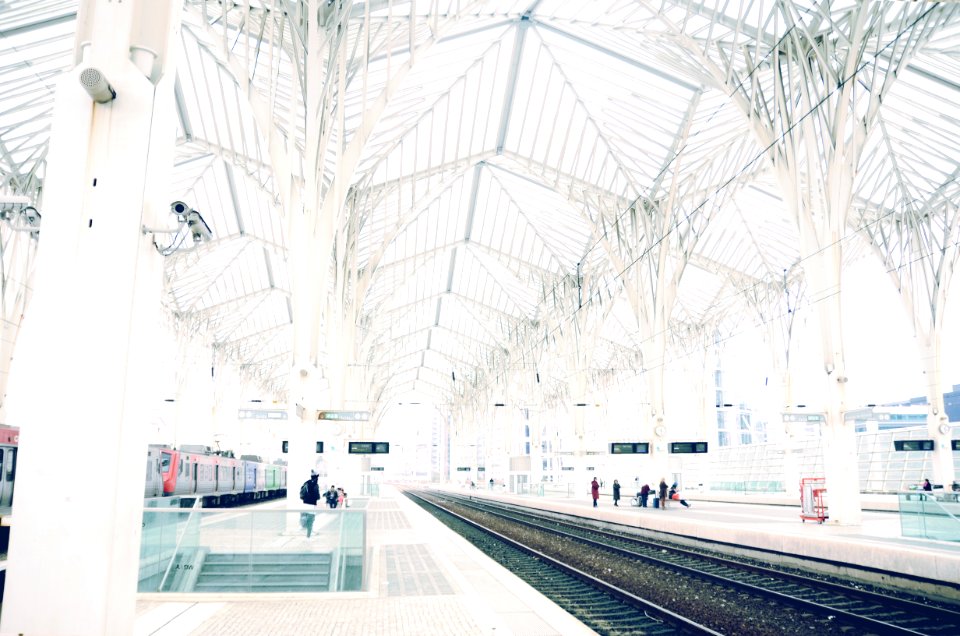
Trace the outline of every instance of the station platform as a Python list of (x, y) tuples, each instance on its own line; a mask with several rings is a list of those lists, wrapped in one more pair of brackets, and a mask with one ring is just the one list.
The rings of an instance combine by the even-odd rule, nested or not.
[(229, 635), (234, 636), (295, 635), (403, 635), (442, 636), (487, 634), (494, 635), (563, 636), (595, 633), (514, 575), (508, 572), (393, 488), (385, 485), (369, 507), (367, 537), (372, 566), (367, 577), (367, 591), (306, 594), (138, 594), (135, 636)]
[[(300, 634), (375, 635), (510, 635), (537, 636), (591, 634), (595, 633), (451, 531), (389, 485), (383, 485), (380, 497), (370, 501), (367, 539), (372, 558), (366, 591), (314, 594), (139, 594), (134, 635), (144, 636)], [(863, 524), (854, 527), (800, 522), (798, 505), (791, 505), (790, 498), (772, 499), (734, 495), (719, 501), (690, 498), (690, 509), (675, 503), (666, 509), (629, 507), (629, 498), (616, 507), (606, 498), (594, 509), (589, 497), (532, 497), (477, 490), (459, 492), (653, 530), (689, 535), (746, 547), (760, 547), (822, 560), (845, 562), (960, 585), (960, 543), (902, 538), (898, 514), (886, 510), (890, 497), (864, 501)]]
[[(605, 520), (654, 531), (707, 540), (741, 548), (755, 548), (804, 558), (807, 566), (814, 560), (829, 563), (847, 563), (884, 572), (896, 572), (910, 579), (926, 579), (954, 586), (954, 590), (936, 590), (960, 602), (960, 542), (903, 537), (897, 495), (861, 495), (862, 522), (855, 526), (838, 525), (828, 520), (823, 523), (801, 520), (799, 495), (720, 493), (692, 493), (684, 496), (692, 507), (683, 507), (678, 501), (670, 501), (666, 509), (631, 507), (629, 494), (615, 508), (610, 498), (602, 497), (598, 508), (593, 508), (590, 496), (586, 491), (579, 497), (530, 497), (478, 490), (472, 494), (526, 506)], [(920, 591), (915, 583), (907, 581), (910, 591)], [(885, 583), (890, 583), (887, 577), (877, 576)]]

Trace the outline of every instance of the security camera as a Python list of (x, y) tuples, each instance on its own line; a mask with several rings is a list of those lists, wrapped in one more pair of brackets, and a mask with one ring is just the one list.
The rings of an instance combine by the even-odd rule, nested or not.
[(170, 204), (171, 213), (178, 217), (179, 221), (186, 221), (188, 213), (191, 211), (191, 208), (185, 203), (181, 201), (175, 201)]
[(38, 226), (41, 220), (41, 216), (38, 210), (31, 206), (27, 206), (29, 207), (24, 208), (22, 213), (23, 213), (24, 218), (30, 226)]
[(116, 92), (111, 86), (102, 73), (98, 70), (91, 67), (83, 70), (80, 75), (80, 81), (82, 85), (94, 101), (101, 103), (107, 103), (116, 98)]
[(204, 242), (212, 240), (212, 233), (209, 227), (198, 211), (192, 210), (188, 213), (186, 222), (195, 243), (203, 241)]

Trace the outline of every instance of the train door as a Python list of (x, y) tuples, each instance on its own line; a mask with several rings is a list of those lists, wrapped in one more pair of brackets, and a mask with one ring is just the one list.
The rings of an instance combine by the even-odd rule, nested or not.
[(220, 492), (220, 465), (216, 464), (214, 467), (214, 492)]
[(191, 464), (192, 484), (192, 488), (191, 492), (194, 493), (198, 492), (198, 466), (196, 461), (192, 461)]
[(0, 507), (8, 507), (12, 505), (17, 449), (9, 447), (0, 448), (0, 470), (2, 470), (2, 474), (0, 474)]
[(145, 487), (144, 498), (150, 498), (159, 496), (162, 492), (162, 476), (160, 475), (159, 460), (155, 452), (148, 451), (146, 466)]

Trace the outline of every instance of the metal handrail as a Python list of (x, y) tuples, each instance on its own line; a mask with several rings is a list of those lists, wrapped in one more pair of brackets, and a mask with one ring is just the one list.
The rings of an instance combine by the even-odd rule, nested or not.
[(181, 544), (189, 529), (192, 520), (198, 509), (201, 509), (202, 498), (196, 497), (194, 504), (191, 508), (191, 512), (179, 536), (172, 555), (157, 590), (162, 592), (172, 567), (180, 551)]

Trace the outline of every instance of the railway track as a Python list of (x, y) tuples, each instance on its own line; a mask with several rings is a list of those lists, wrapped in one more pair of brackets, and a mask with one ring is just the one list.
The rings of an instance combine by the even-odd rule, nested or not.
[(940, 607), (813, 578), (652, 541), (636, 536), (605, 531), (510, 507), (444, 494), (441, 499), (463, 510), (468, 509), (484, 515), (492, 515), (503, 523), (520, 524), (529, 531), (544, 532), (574, 542), (585, 550), (599, 550), (637, 567), (654, 568), (701, 580), (754, 598), (758, 604), (788, 606), (827, 625), (847, 625), (841, 630), (861, 634), (904, 634), (951, 635), (960, 634), (960, 613), (956, 609)]
[(613, 636), (652, 634), (665, 636), (676, 635), (719, 635), (719, 633), (585, 573), (486, 528), (419, 494), (408, 492), (406, 494), (499, 563), (535, 588), (599, 634)]

